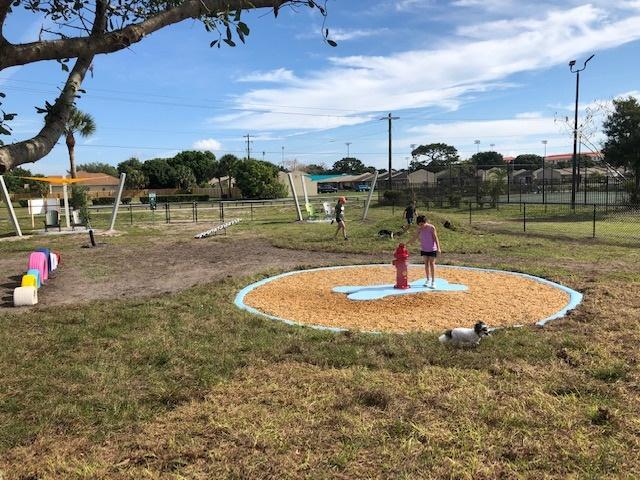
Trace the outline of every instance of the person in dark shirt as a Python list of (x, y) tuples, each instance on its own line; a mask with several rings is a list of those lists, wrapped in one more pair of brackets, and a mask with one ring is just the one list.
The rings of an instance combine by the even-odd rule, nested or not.
[(348, 238), (346, 232), (346, 227), (344, 219), (344, 205), (346, 202), (346, 197), (340, 197), (335, 208), (335, 220), (337, 224), (337, 229), (334, 235), (334, 238), (337, 238), (338, 232), (342, 231), (344, 239), (347, 240)]
[(404, 211), (403, 216), (406, 220), (408, 225), (412, 225), (414, 221), (414, 218), (417, 213), (415, 205), (415, 203), (412, 203), (407, 206)]

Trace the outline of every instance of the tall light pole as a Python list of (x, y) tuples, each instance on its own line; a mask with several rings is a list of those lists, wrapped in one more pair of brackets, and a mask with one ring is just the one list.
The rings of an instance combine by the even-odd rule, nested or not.
[(411, 157), (415, 162), (416, 157), (413, 153), (415, 149), (417, 146), (417, 144), (410, 144), (411, 152)]
[(347, 148), (347, 158), (350, 158), (350, 144), (351, 146), (352, 142), (345, 142), (345, 144)]
[(481, 143), (479, 139), (475, 139), (477, 140), (474, 140), (474, 143), (477, 147), (477, 153), (479, 153), (480, 143)]
[(492, 151), (494, 150), (495, 144), (493, 143), (490, 144), (491, 151)]
[(390, 112), (387, 117), (380, 118), (380, 120), (388, 120), (388, 161), (389, 165), (388, 178), (388, 189), (391, 190), (393, 189), (392, 184), (392, 120), (396, 120), (401, 117), (394, 117)]
[(283, 145), (281, 148), (282, 154), (281, 158), (282, 168), (284, 168), (284, 152), (285, 148)]
[(572, 179), (571, 202), (572, 209), (575, 209), (576, 181), (577, 153), (578, 129), (578, 115), (579, 93), (579, 80), (581, 71), (585, 70), (587, 64), (595, 55), (591, 55), (583, 64), (582, 68), (573, 70), (576, 64), (576, 60), (569, 61), (569, 65), (571, 73), (576, 73), (576, 85), (575, 104), (574, 127), (573, 155), (572, 158)]

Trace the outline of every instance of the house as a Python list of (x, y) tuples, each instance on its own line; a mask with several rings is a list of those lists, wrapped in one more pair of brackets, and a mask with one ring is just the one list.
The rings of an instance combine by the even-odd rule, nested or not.
[(532, 183), (533, 177), (533, 172), (529, 170), (523, 169), (519, 169), (521, 170), (516, 170), (511, 173), (511, 177), (510, 182), (513, 184), (528, 184)]
[(502, 177), (506, 179), (506, 169), (498, 167), (493, 167), (486, 170), (477, 170), (476, 175), (482, 181), (494, 181)]
[(436, 183), (436, 177), (434, 173), (425, 169), (420, 169), (408, 174), (408, 183), (415, 186), (422, 185), (432, 185)]
[[(222, 198), (232, 198), (236, 196), (235, 191), (235, 178), (227, 176), (211, 179), (207, 182), (211, 187), (213, 189), (213, 193), (209, 194), (213, 197)], [(229, 187), (231, 187), (231, 196), (229, 193)]]
[[(573, 153), (566, 153), (562, 154), (550, 155), (544, 158), (545, 162), (549, 163), (556, 164), (560, 162), (572, 162), (573, 157)], [(596, 161), (600, 161), (602, 158), (602, 154), (599, 152), (582, 152), (577, 155), (582, 158), (586, 157), (592, 160)]]
[[(83, 180), (77, 184), (88, 187), (89, 192), (94, 194), (93, 197), (102, 194), (101, 196), (113, 196), (113, 194), (117, 189), (120, 182), (119, 178), (103, 173), (94, 173), (83, 171), (78, 171), (76, 177)], [(62, 185), (51, 184), (51, 194), (62, 194)]]
[[(556, 169), (549, 167), (545, 167), (544, 170), (540, 168), (532, 172), (533, 179), (537, 182), (541, 182), (544, 180), (545, 183), (558, 183), (562, 181), (563, 177), (563, 169)], [(568, 177), (571, 178), (571, 173)]]
[(280, 171), (278, 175), (279, 182), (286, 186), (288, 194), (288, 197), (293, 197), (293, 193), (291, 189), (291, 185), (289, 179), (289, 173), (291, 173), (295, 190), (298, 197), (304, 198), (305, 187), (306, 188), (307, 196), (314, 196), (318, 194), (318, 182), (313, 180), (312, 176), (303, 171), (284, 172)]

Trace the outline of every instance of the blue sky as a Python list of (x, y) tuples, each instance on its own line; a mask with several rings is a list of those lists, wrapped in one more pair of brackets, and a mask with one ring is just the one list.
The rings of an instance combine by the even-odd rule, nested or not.
[[(581, 118), (591, 118), (585, 127), (585, 142), (596, 149), (603, 138), (598, 128), (609, 101), (618, 95), (640, 95), (640, 0), (560, 0), (551, 2), (520, 0), (329, 0), (327, 26), (339, 47), (333, 48), (322, 42), (320, 15), (308, 9), (282, 12), (277, 19), (263, 11), (245, 15), (252, 32), (245, 45), (209, 49), (212, 38), (198, 22), (187, 22), (159, 31), (128, 50), (95, 58), (93, 77), (88, 77), (83, 86), (87, 91), (77, 106), (96, 117), (97, 133), (77, 143), (77, 162), (106, 162), (114, 165), (131, 157), (145, 159), (171, 156), (185, 149), (211, 149), (218, 157), (226, 153), (245, 155), (247, 133), (252, 137), (252, 156), (278, 163), (287, 162), (332, 164), (347, 153), (381, 169), (387, 165), (387, 122), (378, 120), (390, 112), (401, 118), (393, 123), (394, 167), (405, 168), (412, 144), (443, 142), (456, 146), (464, 159), (477, 151), (492, 148), (506, 155), (545, 152), (541, 140), (548, 140), (547, 154), (570, 152), (572, 145), (571, 131), (564, 118), (572, 118), (576, 76), (569, 72), (568, 61), (596, 55), (581, 76)], [(56, 62), (47, 62), (0, 71), (0, 89), (7, 94), (5, 110), (17, 113), (12, 140), (26, 139), (37, 131), (42, 121), (33, 108), (53, 99), (65, 77)], [(36, 40), (42, 21), (19, 9), (8, 20), (4, 32), (13, 43)], [(66, 148), (62, 141), (45, 159), (25, 167), (46, 174), (62, 174), (68, 167)]]

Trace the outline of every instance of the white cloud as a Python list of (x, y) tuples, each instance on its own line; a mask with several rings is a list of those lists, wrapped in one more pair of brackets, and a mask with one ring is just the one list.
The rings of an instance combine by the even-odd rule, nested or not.
[[(235, 99), (237, 108), (250, 108), (254, 105), (274, 105), (271, 113), (245, 114), (226, 116), (219, 121), (229, 128), (247, 128), (260, 130), (329, 128), (360, 123), (372, 118), (371, 112), (385, 112), (411, 108), (432, 107), (457, 108), (471, 94), (505, 87), (505, 79), (516, 73), (544, 69), (567, 62), (570, 58), (577, 58), (640, 39), (640, 11), (617, 19), (595, 7), (588, 5), (562, 10), (553, 10), (534, 19), (517, 19), (491, 23), (495, 28), (468, 27), (460, 30), (472, 38), (459, 38), (434, 49), (413, 50), (384, 56), (362, 56), (332, 57), (328, 67), (315, 70), (305, 76), (285, 75), (279, 88), (253, 89)], [(336, 117), (286, 115), (280, 105), (297, 106), (296, 112), (319, 112), (344, 109), (344, 114), (336, 113)]]
[(288, 70), (284, 68), (277, 69), (265, 72), (254, 72), (239, 78), (237, 81), (244, 82), (272, 82), (276, 83), (285, 82), (290, 82), (295, 80), (296, 78), (292, 71)]
[(557, 123), (553, 117), (522, 117), (516, 116), (516, 118), (484, 121), (466, 121), (443, 123), (433, 123), (408, 129), (409, 133), (417, 133), (422, 137), (446, 140), (451, 139), (469, 139), (469, 143), (473, 143), (473, 139), (484, 138), (487, 142), (496, 143), (490, 139), (503, 138), (508, 138), (536, 136), (542, 139), (546, 136), (562, 134), (565, 130)]
[(409, 11), (428, 6), (432, 5), (433, 1), (431, 0), (400, 0), (395, 3), (395, 9), (398, 11)]
[(521, 112), (523, 113), (516, 114), (515, 118), (522, 119), (533, 119), (540, 118), (543, 116), (542, 112)]
[(222, 150), (222, 144), (218, 141), (214, 139), (203, 139), (195, 142), (194, 143), (192, 148), (198, 150), (217, 151)]
[(389, 30), (385, 28), (379, 29), (357, 29), (349, 30), (345, 29), (335, 28), (330, 31), (330, 38), (336, 41), (346, 41), (360, 38), (376, 36)]

